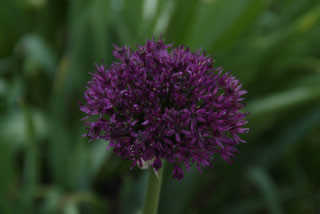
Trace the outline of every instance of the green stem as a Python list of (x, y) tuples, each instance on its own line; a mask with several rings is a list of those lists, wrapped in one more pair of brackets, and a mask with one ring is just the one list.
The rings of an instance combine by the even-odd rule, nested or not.
[(25, 163), (24, 161), (25, 166), (24, 171), (24, 181), (26, 189), (25, 189), (27, 197), (26, 201), (30, 206), (34, 201), (34, 197), (38, 180), (39, 171), (38, 160), (38, 152), (36, 138), (34, 123), (34, 120), (31, 112), (28, 105), (24, 99), (20, 98), (18, 101), (23, 111), (25, 119), (25, 127), (26, 150)]
[(159, 198), (160, 198), (161, 185), (163, 170), (163, 166), (158, 172), (159, 178), (156, 176), (152, 168), (150, 168), (149, 176), (145, 202), (143, 212), (143, 214), (157, 214)]

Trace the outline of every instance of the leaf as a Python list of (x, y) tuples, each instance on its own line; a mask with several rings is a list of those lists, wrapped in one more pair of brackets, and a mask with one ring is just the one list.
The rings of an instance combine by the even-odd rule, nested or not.
[(300, 87), (286, 91), (282, 92), (278, 92), (277, 94), (272, 95), (256, 100), (252, 101), (247, 105), (246, 110), (252, 114), (252, 116), (258, 116), (258, 115), (270, 112), (275, 112), (276, 110), (285, 109), (291, 106), (299, 104), (320, 97), (320, 88), (317, 86), (313, 86), (309, 87)]
[(49, 77), (51, 77), (55, 68), (56, 64), (56, 57), (53, 52), (49, 47), (48, 45), (42, 38), (35, 34), (28, 34), (30, 35), (25, 35), (18, 44), (17, 43), (16, 50), (17, 54), (22, 54), (22, 55), (25, 59), (25, 63), (26, 69), (25, 67), (26, 74), (32, 76), (36, 75), (35, 71), (40, 68), (44, 69), (44, 70)]
[(264, 200), (266, 205), (267, 205), (269, 212), (275, 214), (279, 214), (283, 213), (282, 208), (279, 201), (277, 191), (270, 176), (268, 174), (263, 168), (257, 167), (255, 168), (251, 168), (248, 173), (248, 176), (251, 181), (255, 184)]

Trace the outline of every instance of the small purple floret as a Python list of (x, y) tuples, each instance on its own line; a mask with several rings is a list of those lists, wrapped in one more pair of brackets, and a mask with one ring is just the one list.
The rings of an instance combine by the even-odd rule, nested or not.
[(93, 121), (85, 123), (88, 130), (86, 135), (90, 141), (97, 139), (108, 140), (115, 153), (121, 157), (132, 161), (132, 167), (137, 165), (141, 166), (143, 161), (155, 160), (151, 165), (157, 172), (162, 166), (162, 159), (174, 165), (172, 174), (175, 179), (181, 180), (183, 176), (182, 164), (189, 170), (191, 165), (195, 163), (199, 171), (203, 167), (210, 166), (216, 152), (228, 163), (231, 163), (232, 159), (238, 151), (235, 147), (241, 142), (245, 142), (237, 134), (248, 132), (248, 128), (242, 128), (248, 122), (244, 120), (246, 113), (239, 112), (243, 106), (241, 102), (246, 91), (242, 89), (242, 85), (235, 77), (228, 73), (223, 73), (221, 67), (217, 68), (213, 67), (213, 60), (203, 52), (194, 53), (182, 46), (176, 48), (171, 45), (165, 45), (161, 39), (157, 41), (149, 39), (145, 45), (138, 47), (135, 52), (126, 47), (115, 47), (113, 54), (118, 61), (113, 63), (108, 67), (101, 65), (96, 65), (96, 73), (92, 74), (92, 79), (89, 83), (84, 95), (86, 103), (79, 108)]

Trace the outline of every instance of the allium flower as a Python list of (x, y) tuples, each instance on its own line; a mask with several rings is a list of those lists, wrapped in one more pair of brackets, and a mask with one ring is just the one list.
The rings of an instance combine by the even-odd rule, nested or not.
[(96, 67), (96, 73), (92, 74), (92, 79), (89, 83), (84, 94), (86, 103), (81, 106), (81, 110), (87, 114), (86, 119), (97, 114), (94, 121), (86, 123), (88, 131), (85, 135), (92, 141), (96, 139), (104, 139), (110, 142), (108, 147), (113, 149), (115, 153), (121, 157), (132, 161), (132, 167), (137, 165), (142, 167), (146, 162), (157, 171), (162, 167), (162, 160), (166, 160), (174, 166), (172, 173), (173, 177), (179, 180), (183, 178), (182, 164), (189, 172), (191, 164), (195, 164), (200, 171), (202, 166), (210, 166), (216, 152), (229, 164), (237, 151), (236, 146), (243, 141), (237, 134), (248, 132), (248, 128), (242, 128), (247, 123), (243, 118), (247, 115), (239, 110), (244, 106), (241, 102), (246, 91), (241, 89), (242, 85), (235, 77), (227, 73), (222, 73), (222, 68), (213, 68), (213, 60), (203, 52), (194, 53), (182, 46), (178, 47), (166, 45), (160, 40), (148, 40), (145, 45), (137, 47), (136, 51), (131, 50), (127, 47), (120, 48), (116, 46), (113, 55), (119, 61), (113, 63), (108, 67), (101, 65)]

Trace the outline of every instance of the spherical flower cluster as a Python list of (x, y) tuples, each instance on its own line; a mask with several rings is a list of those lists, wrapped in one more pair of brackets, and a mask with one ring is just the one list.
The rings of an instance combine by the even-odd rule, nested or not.
[(247, 114), (239, 112), (243, 106), (241, 102), (246, 91), (241, 89), (242, 85), (235, 77), (227, 73), (222, 73), (222, 68), (213, 68), (213, 60), (203, 52), (199, 51), (195, 53), (182, 46), (178, 47), (167, 45), (161, 40), (148, 40), (145, 45), (137, 47), (135, 51), (131, 50), (127, 47), (120, 48), (115, 46), (113, 54), (118, 61), (113, 63), (108, 67), (101, 65), (96, 67), (96, 73), (92, 74), (92, 79), (89, 83), (84, 94), (86, 102), (79, 108), (88, 115), (84, 119), (92, 118), (91, 122), (85, 122), (88, 131), (85, 135), (91, 140), (102, 139), (110, 141), (108, 147), (113, 149), (115, 153), (121, 157), (132, 161), (132, 167), (137, 165), (142, 167), (146, 162), (157, 171), (162, 167), (162, 161), (166, 160), (173, 165), (172, 176), (179, 181), (183, 178), (182, 164), (189, 172), (191, 164), (195, 164), (200, 171), (202, 166), (210, 166), (215, 153), (219, 154), (229, 164), (237, 151), (236, 146), (243, 141), (237, 134), (248, 132), (247, 128), (242, 127), (247, 123), (244, 119)]

